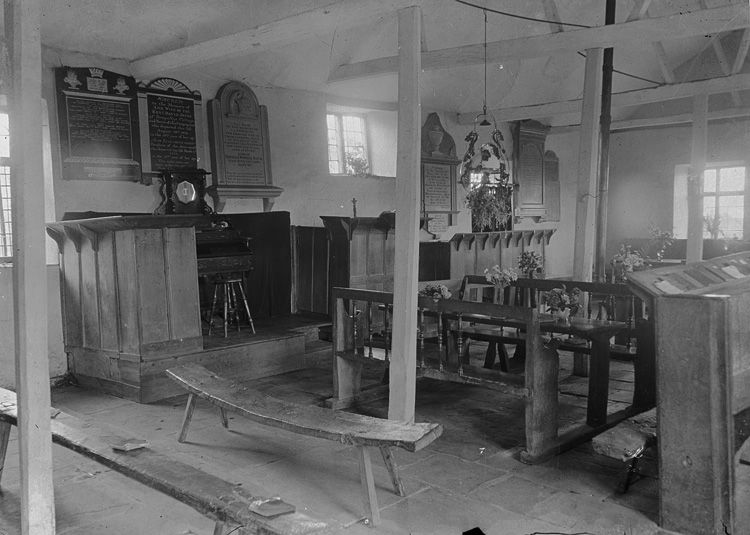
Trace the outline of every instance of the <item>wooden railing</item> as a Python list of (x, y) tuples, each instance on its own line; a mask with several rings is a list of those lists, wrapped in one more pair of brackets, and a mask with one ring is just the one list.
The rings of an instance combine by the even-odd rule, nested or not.
[(629, 331), (618, 344), (612, 348), (614, 354), (621, 356), (636, 353), (633, 343), (638, 337), (636, 331), (636, 320), (643, 319), (645, 315), (643, 303), (626, 284), (586, 282), (582, 281), (520, 278), (511, 285), (503, 289), (497, 289), (489, 283), (483, 275), (466, 275), (463, 280), (459, 292), (459, 299), (473, 301), (485, 301), (508, 305), (523, 306), (535, 308), (545, 303), (545, 293), (557, 288), (565, 288), (568, 293), (576, 287), (582, 292), (579, 300), (580, 308), (576, 315), (591, 319), (626, 322)]
[[(487, 303), (466, 302), (455, 299), (434, 299), (430, 297), (419, 296), (417, 300), (417, 364), (420, 376), (436, 378), (474, 384), (517, 386), (523, 382), (520, 378), (505, 378), (471, 366), (458, 357), (463, 353), (464, 338), (461, 333), (465, 322), (495, 324), (501, 318), (505, 321), (512, 321), (523, 327), (527, 334), (539, 331), (538, 313), (536, 309)], [(355, 395), (360, 391), (359, 376), (360, 364), (368, 362), (379, 362), (387, 364), (391, 357), (390, 351), (393, 316), (393, 294), (384, 292), (346, 288), (335, 288), (331, 291), (334, 302), (333, 333), (333, 347), (335, 359), (334, 399), (342, 400)]]

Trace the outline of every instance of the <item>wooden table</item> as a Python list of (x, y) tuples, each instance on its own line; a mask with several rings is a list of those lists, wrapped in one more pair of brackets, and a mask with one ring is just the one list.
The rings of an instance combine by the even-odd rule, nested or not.
[[(558, 420), (559, 404), (559, 355), (551, 343), (527, 345), (524, 381), (527, 399), (525, 414), (526, 449), (521, 453), (521, 460), (531, 464), (541, 462), (588, 440), (636, 412), (632, 407), (612, 414), (608, 414), (608, 400), (610, 357), (610, 338), (629, 329), (626, 322), (603, 321), (571, 316), (567, 323), (550, 319), (544, 315), (539, 315), (540, 333), (570, 335), (590, 341), (590, 363), (588, 387), (587, 413), (585, 422), (565, 429), (560, 433)], [(511, 328), (523, 328), (524, 324), (514, 320), (507, 320), (492, 317), (491, 324), (498, 327)], [(498, 335), (498, 344), (508, 339)], [(463, 321), (471, 321), (471, 316), (463, 316)], [(455, 336), (458, 331), (452, 328), (452, 332)], [(634, 393), (639, 389), (636, 383)]]

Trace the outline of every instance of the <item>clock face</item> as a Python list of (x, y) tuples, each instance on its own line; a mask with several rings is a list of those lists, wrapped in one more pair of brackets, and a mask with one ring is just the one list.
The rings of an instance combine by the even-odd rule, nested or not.
[(176, 185), (175, 191), (175, 195), (178, 201), (184, 204), (187, 204), (195, 201), (197, 197), (197, 193), (195, 187), (191, 182), (187, 181), (182, 181)]

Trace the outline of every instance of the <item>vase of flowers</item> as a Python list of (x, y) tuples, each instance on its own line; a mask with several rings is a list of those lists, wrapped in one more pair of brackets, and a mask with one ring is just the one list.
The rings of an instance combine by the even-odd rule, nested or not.
[(541, 255), (534, 251), (523, 251), (518, 259), (518, 270), (523, 273), (529, 278), (534, 278), (534, 273), (542, 272), (543, 260)]
[(633, 250), (631, 246), (626, 244), (621, 244), (619, 250), (613, 257), (611, 261), (613, 282), (622, 282), (626, 281), (629, 273), (643, 268), (645, 264), (644, 259), (640, 252)]
[(571, 315), (575, 315), (579, 309), (580, 303), (581, 290), (575, 286), (569, 293), (564, 285), (560, 288), (555, 288), (543, 294), (543, 301), (546, 305), (549, 311), (560, 321), (567, 323)]
[(446, 286), (442, 284), (427, 284), (417, 292), (419, 296), (424, 296), (429, 297), (436, 301), (440, 299), (448, 299), (452, 297), (452, 294)]
[(501, 269), (499, 265), (496, 265), (491, 268), (484, 270), (485, 279), (494, 285), (499, 288), (504, 288), (511, 285), (515, 281), (518, 279), (518, 273), (512, 268), (503, 268)]

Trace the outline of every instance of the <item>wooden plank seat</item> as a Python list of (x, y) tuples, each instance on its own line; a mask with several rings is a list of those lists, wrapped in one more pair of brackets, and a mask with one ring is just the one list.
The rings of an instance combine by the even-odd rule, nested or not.
[(379, 509), (376, 496), (369, 447), (379, 448), (389, 472), (395, 492), (402, 497), (405, 493), (391, 449), (397, 447), (413, 452), (421, 450), (441, 435), (443, 430), (441, 424), (427, 423), (407, 423), (389, 420), (313, 406), (305, 406), (281, 400), (256, 392), (232, 380), (220, 377), (202, 366), (191, 364), (168, 369), (167, 375), (189, 392), (182, 428), (178, 441), (183, 442), (186, 438), (197, 398), (206, 399), (220, 409), (222, 424), (227, 427), (226, 411), (231, 411), (257, 423), (299, 434), (329, 440), (338, 443), (357, 447), (363, 498), (366, 511), (366, 522), (373, 527), (380, 522)]
[[(237, 534), (261, 533), (283, 535), (321, 532), (326, 529), (326, 524), (296, 512), (294, 506), (276, 498), (267, 498), (253, 495), (239, 483), (229, 482), (152, 449), (145, 441), (124, 437), (54, 408), (51, 414), (51, 429), (53, 442), (83, 455), (192, 507), (199, 512), (216, 521), (214, 535), (230, 532)], [(15, 392), (0, 388), (0, 476), (5, 460), (11, 425), (17, 425), (17, 409)], [(136, 445), (136, 449), (125, 451), (130, 445)]]
[(631, 484), (638, 480), (641, 476), (639, 462), (648, 449), (656, 446), (657, 438), (656, 408), (624, 420), (615, 426), (592, 439), (592, 448), (598, 453), (625, 462), (626, 466), (617, 488), (618, 492), (625, 493)]

